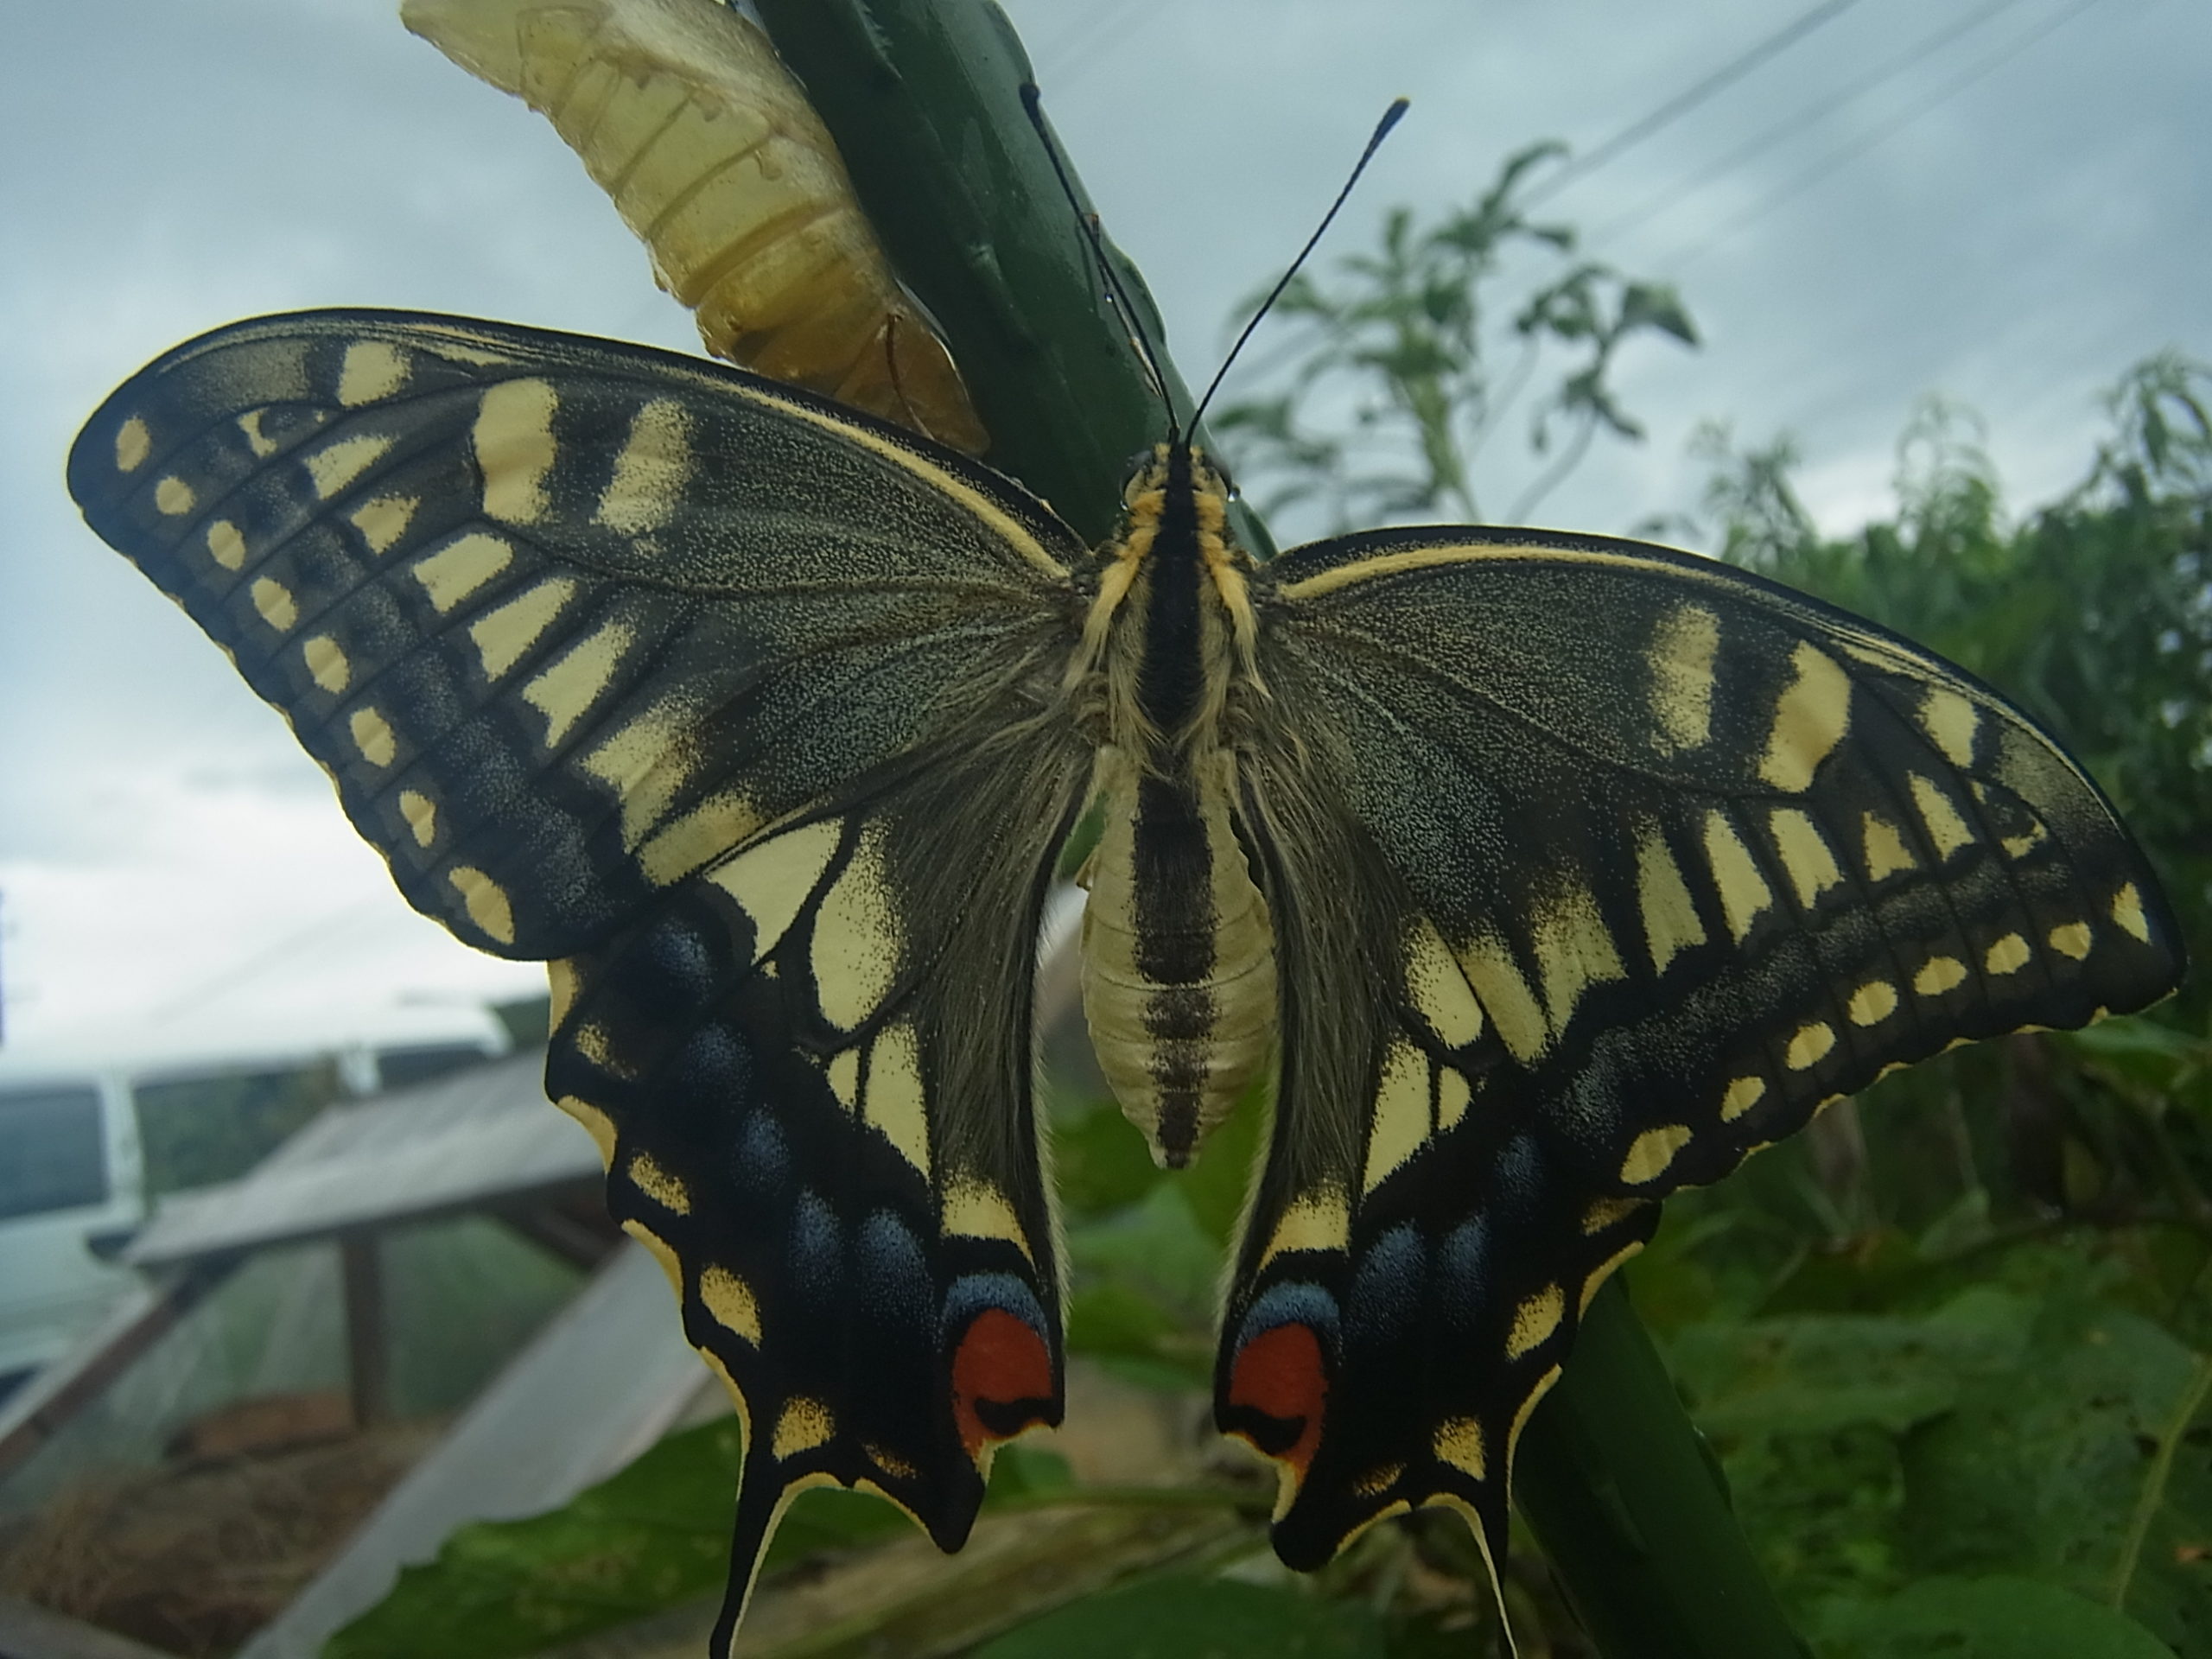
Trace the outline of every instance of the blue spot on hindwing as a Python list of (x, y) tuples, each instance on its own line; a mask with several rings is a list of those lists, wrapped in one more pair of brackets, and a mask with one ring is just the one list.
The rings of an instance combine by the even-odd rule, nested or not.
[(1327, 1352), (1333, 1354), (1338, 1341), (1338, 1309), (1336, 1299), (1324, 1286), (1306, 1281), (1281, 1281), (1268, 1288), (1248, 1309), (1238, 1325), (1235, 1347), (1239, 1350), (1265, 1332), (1286, 1325), (1304, 1325), (1314, 1332)]
[(702, 1025), (688, 1036), (665, 1071), (664, 1099), (698, 1124), (728, 1119), (754, 1097), (756, 1077), (753, 1046), (730, 1025), (718, 1021)]
[(1452, 1229), (1440, 1243), (1437, 1253), (1437, 1269), (1442, 1315), (1453, 1330), (1463, 1332), (1475, 1328), (1491, 1296), (1491, 1279), (1489, 1227), (1485, 1217), (1479, 1214)]
[(810, 1188), (801, 1191), (792, 1210), (787, 1255), (791, 1282), (800, 1297), (826, 1306), (842, 1295), (843, 1270), (842, 1231), (835, 1211), (827, 1200)]
[(732, 1173), (734, 1184), (743, 1194), (764, 1205), (779, 1204), (791, 1179), (791, 1155), (788, 1141), (772, 1108), (761, 1104), (748, 1114), (736, 1143)]
[(727, 956), (727, 947), (718, 929), (711, 933), (692, 919), (672, 914), (659, 918), (634, 939), (614, 964), (619, 988), (639, 1006), (661, 1018), (680, 1019), (703, 1007), (716, 989), (721, 965), (716, 957)]
[(857, 1293), (868, 1323), (881, 1328), (896, 1340), (921, 1336), (928, 1331), (932, 1310), (933, 1284), (927, 1260), (917, 1238), (900, 1218), (890, 1211), (879, 1209), (863, 1222), (855, 1238), (855, 1267), (858, 1276)]
[(1376, 1239), (1359, 1262), (1346, 1300), (1347, 1338), (1354, 1344), (1388, 1344), (1397, 1339), (1419, 1310), (1426, 1252), (1417, 1230), (1409, 1224), (1394, 1227)]
[(1503, 1220), (1517, 1222), (1531, 1217), (1539, 1210), (1549, 1181), (1548, 1163), (1542, 1150), (1531, 1135), (1524, 1133), (1506, 1142), (1492, 1165), (1491, 1186), (1495, 1206)]
[(976, 1315), (989, 1308), (999, 1308), (1025, 1321), (1049, 1347), (1054, 1342), (1051, 1324), (1036, 1294), (1025, 1281), (1011, 1274), (998, 1273), (975, 1273), (959, 1277), (946, 1291), (939, 1319), (940, 1342), (957, 1342)]

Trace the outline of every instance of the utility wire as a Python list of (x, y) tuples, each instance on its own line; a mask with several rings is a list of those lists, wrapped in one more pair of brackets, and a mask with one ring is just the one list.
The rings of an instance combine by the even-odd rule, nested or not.
[(149, 1026), (167, 1023), (196, 1010), (304, 954), (323, 955), (345, 934), (371, 916), (389, 912), (388, 900), (379, 898), (360, 899), (331, 912), (271, 944), (236, 960), (212, 976), (157, 1004), (141, 1017)]
[(1099, 59), (1093, 48), (1128, 31), (1126, 27), (1157, 8), (1160, 0), (1122, 0), (1122, 3), (1101, 6), (1077, 22), (1060, 39), (1046, 46), (1038, 54), (1037, 79), (1040, 86), (1049, 89), (1065, 88)]
[(1601, 226), (1588, 235), (1591, 243), (1608, 242), (1645, 223), (1752, 159), (1771, 152), (1778, 143), (1912, 68), (1956, 40), (2018, 3), (2020, 0), (1995, 0), (1940, 30), (1820, 102), (1806, 107), (1763, 131), (1668, 192)]
[(1677, 270), (1754, 222), (1801, 194), (1833, 173), (1888, 140), (1907, 126), (1985, 78), (2095, 3), (2097, 0), (2077, 0), (2023, 36), (1985, 57), (1883, 126), (1834, 151), (1739, 214), (1654, 264)]
[(1817, 5), (1587, 152), (1573, 158), (1533, 188), (1522, 197), (1522, 206), (1532, 206), (1611, 161), (1848, 9), (1857, 0), (1823, 0)]

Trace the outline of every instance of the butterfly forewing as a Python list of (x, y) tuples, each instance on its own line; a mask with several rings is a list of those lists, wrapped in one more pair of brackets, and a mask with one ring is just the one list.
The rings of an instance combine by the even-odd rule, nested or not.
[(177, 349), (123, 386), (88, 424), (70, 460), (70, 485), (92, 525), (183, 605), (290, 722), (412, 902), (475, 946), (559, 962), (548, 1090), (600, 1140), (614, 1212), (670, 1268), (690, 1337), (730, 1382), (749, 1425), (729, 1625), (785, 1498), (807, 1483), (864, 1484), (900, 1502), (947, 1548), (965, 1536), (994, 1443), (1059, 1413), (1059, 1276), (1031, 1106), (1030, 982), (1039, 912), (1055, 851), (1088, 784), (1090, 753), (1054, 710), (1078, 613), (1067, 569), (1082, 548), (1040, 505), (972, 462), (773, 383), (645, 349), (444, 319), (327, 312), (239, 324)]
[(1294, 1562), (1315, 1564), (1380, 1513), (1436, 1499), (1469, 1505), (1502, 1549), (1507, 1465), (1528, 1409), (1556, 1375), (1588, 1294), (1647, 1236), (1664, 1193), (1717, 1178), (1840, 1095), (1958, 1040), (2036, 1026), (2071, 1026), (2155, 1001), (2179, 976), (2178, 936), (2144, 860), (2088, 779), (2018, 711), (1955, 668), (1880, 630), (1738, 571), (1652, 547), (1529, 532), (1414, 531), (1351, 537), (1291, 553), (1262, 573), (1263, 671), (1297, 737), (1255, 757), (1246, 811), (1270, 852), (1269, 894), (1286, 972), (1283, 1077), (1273, 1147), (1230, 1296), (1217, 1390), (1220, 1421), (1282, 1460), (1287, 1476), (1276, 1537)]
[(1065, 563), (1082, 551), (1067, 531), (984, 470), (789, 389), (663, 353), (518, 329), (376, 313), (328, 313), (247, 322), (179, 348), (124, 385), (91, 422), (71, 458), (71, 486), (92, 523), (188, 608), (334, 777), (350, 816), (385, 854), (409, 899), (476, 945), (521, 957), (567, 955), (708, 857), (963, 718), (991, 683), (984, 664), (1016, 674), (1064, 628)]

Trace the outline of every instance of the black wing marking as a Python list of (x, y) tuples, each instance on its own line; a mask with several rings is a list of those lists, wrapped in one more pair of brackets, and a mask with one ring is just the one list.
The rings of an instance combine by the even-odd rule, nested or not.
[(2170, 991), (2183, 966), (2177, 933), (2149, 868), (2094, 787), (2048, 737), (1986, 687), (1898, 638), (1738, 571), (1650, 547), (1519, 531), (1359, 536), (1296, 551), (1260, 573), (1264, 671), (1286, 715), (1249, 766), (1245, 813), (1284, 957), (1284, 1063), (1274, 1141), (1232, 1285), (1216, 1384), (1218, 1420), (1282, 1462), (1277, 1546), (1294, 1565), (1316, 1565), (1381, 1514), (1432, 1500), (1463, 1504), (1502, 1554), (1511, 1448), (1529, 1408), (1556, 1376), (1590, 1291), (1647, 1236), (1667, 1192), (1717, 1178), (1840, 1095), (1958, 1040), (2138, 1008)]
[(127, 382), (93, 415), (70, 455), (69, 486), (93, 528), (188, 608), (331, 774), (355, 826), (383, 852), (408, 900), (479, 948), (521, 957), (569, 955), (710, 858), (886, 760), (937, 737), (1058, 649), (1074, 622), (1067, 569), (1084, 551), (1071, 532), (989, 471), (897, 429), (760, 378), (646, 348), (448, 318), (326, 311), (238, 323), (175, 349)]

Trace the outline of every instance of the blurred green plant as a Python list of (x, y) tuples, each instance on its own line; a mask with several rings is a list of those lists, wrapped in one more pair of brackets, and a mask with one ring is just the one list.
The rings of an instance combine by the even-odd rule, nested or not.
[[(1738, 1510), (1799, 1624), (1824, 1655), (2212, 1654), (2212, 1050), (2202, 976), (2158, 1010), (2075, 1033), (2023, 1034), (1954, 1053), (1885, 1080), (1717, 1187), (1673, 1200), (1661, 1234), (1627, 1277), (1727, 1471)], [(1952, 404), (1924, 404), (1900, 440), (1896, 515), (1843, 537), (1820, 535), (1790, 482), (1797, 454), (1787, 438), (1740, 450), (1714, 425), (1696, 443), (1712, 470), (1697, 516), (1657, 525), (1932, 644), (2035, 710), (2105, 784), (2163, 874), (2200, 963), (2212, 945), (2212, 370), (2169, 353), (2133, 368), (2107, 399), (2113, 423), (2082, 484), (2051, 505), (2009, 520), (1974, 416)]]
[[(1482, 522), (1474, 470), (1481, 452), (1524, 396), (1529, 404), (1529, 446), (1543, 463), (1516, 499), (1507, 522), (1525, 515), (1576, 467), (1600, 432), (1638, 441), (1643, 430), (1619, 404), (1611, 378), (1619, 350), (1635, 338), (1657, 334), (1694, 348), (1699, 337), (1686, 307), (1669, 285), (1629, 278), (1606, 264), (1575, 257), (1576, 230), (1530, 219), (1520, 198), (1529, 174), (1564, 149), (1549, 141), (1515, 152), (1474, 202), (1425, 223), (1408, 207), (1388, 213), (1376, 249), (1336, 257), (1333, 283), (1309, 270), (1294, 278), (1274, 307), (1266, 362), (1289, 370), (1280, 391), (1238, 398), (1213, 413), (1211, 429), (1245, 487), (1268, 515), (1311, 502), (1325, 507), (1337, 531), (1411, 518)], [(1540, 369), (1567, 354), (1549, 390), (1532, 395)], [(1495, 295), (1502, 283), (1519, 289), (1510, 314)], [(1232, 327), (1261, 302), (1264, 289), (1243, 302)]]

